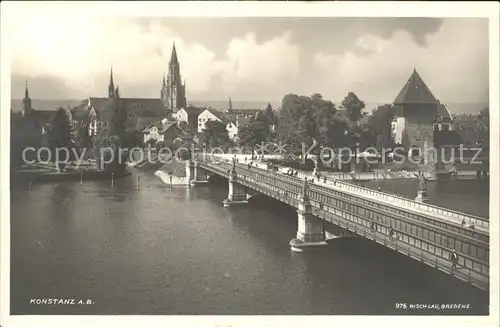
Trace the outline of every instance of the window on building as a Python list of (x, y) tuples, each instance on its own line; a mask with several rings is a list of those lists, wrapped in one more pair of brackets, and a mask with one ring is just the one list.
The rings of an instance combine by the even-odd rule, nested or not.
[(420, 156), (420, 151), (418, 147), (414, 145), (414, 147), (413, 145), (411, 151), (411, 155), (412, 157), (416, 157)]
[(449, 131), (450, 129), (450, 124), (441, 124), (441, 130), (445, 131)]

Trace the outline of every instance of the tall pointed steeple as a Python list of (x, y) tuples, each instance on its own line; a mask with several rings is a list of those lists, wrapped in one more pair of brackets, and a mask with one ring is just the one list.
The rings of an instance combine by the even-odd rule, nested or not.
[(110, 75), (110, 80), (108, 88), (108, 97), (111, 98), (113, 97), (115, 89), (114, 85), (113, 74), (113, 69), (111, 66)]
[(23, 115), (25, 116), (30, 113), (32, 109), (31, 106), (31, 100), (29, 96), (28, 86), (28, 82), (26, 80), (25, 89), (25, 96), (23, 100), (22, 99), (23, 105)]
[(178, 60), (176, 51), (175, 42), (174, 40), (173, 44), (172, 51), (171, 55), (170, 64), (173, 64), (178, 65)]
[(163, 74), (162, 79), (162, 84), (161, 88), (160, 95), (161, 100), (166, 101), (167, 95), (167, 86), (165, 78), (165, 74)]
[(176, 50), (175, 41), (173, 43), (171, 56), (170, 61), (168, 67), (168, 75), (167, 75), (165, 91), (163, 93), (162, 98), (166, 109), (175, 114), (180, 108), (184, 108), (186, 106), (185, 87), (185, 80), (182, 84), (182, 78), (180, 72), (180, 66)]

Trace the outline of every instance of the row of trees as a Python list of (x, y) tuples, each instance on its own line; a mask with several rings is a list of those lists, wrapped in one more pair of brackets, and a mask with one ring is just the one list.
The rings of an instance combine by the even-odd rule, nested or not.
[[(315, 141), (321, 145), (333, 147), (342, 147), (351, 146), (359, 143), (361, 147), (374, 146), (384, 147), (391, 145), (390, 128), (390, 122), (392, 118), (392, 111), (390, 105), (384, 105), (373, 110), (371, 115), (367, 117), (363, 112), (365, 104), (351, 91), (342, 102), (343, 112), (330, 101), (323, 99), (322, 95), (318, 93), (308, 96), (302, 96), (294, 94), (284, 95), (280, 112), (275, 112), (270, 105), (262, 112), (251, 120), (249, 124), (241, 128), (238, 135), (240, 145), (254, 146), (263, 142), (281, 142), (287, 145), (289, 150), (297, 153), (302, 150), (302, 143), (311, 144)], [(319, 151), (320, 147), (315, 150)]]
[[(372, 111), (371, 115), (364, 114), (365, 104), (355, 93), (351, 92), (344, 98), (341, 104), (343, 108), (337, 108), (335, 104), (328, 100), (323, 99), (322, 95), (318, 93), (308, 96), (292, 94), (285, 95), (282, 102), (280, 111), (275, 111), (270, 104), (247, 123), (239, 128), (236, 140), (237, 145), (244, 146), (255, 150), (258, 145), (269, 142), (287, 144), (287, 149), (294, 153), (301, 152), (303, 143), (310, 145), (315, 141), (321, 145), (332, 147), (343, 147), (352, 146), (358, 143), (362, 149), (367, 146), (388, 147), (392, 145), (390, 133), (390, 122), (392, 118), (392, 110), (390, 105), (382, 105)], [(228, 136), (225, 123), (210, 121), (206, 125), (205, 135), (207, 146), (224, 146), (232, 143)], [(317, 146), (316, 153), (321, 149)]]

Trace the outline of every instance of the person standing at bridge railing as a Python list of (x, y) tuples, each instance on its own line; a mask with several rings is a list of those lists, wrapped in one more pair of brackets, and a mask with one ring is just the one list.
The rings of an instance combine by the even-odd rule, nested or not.
[(452, 263), (452, 271), (456, 270), (456, 266), (458, 261), (458, 256), (455, 250), (453, 250), (450, 254), (450, 259)]

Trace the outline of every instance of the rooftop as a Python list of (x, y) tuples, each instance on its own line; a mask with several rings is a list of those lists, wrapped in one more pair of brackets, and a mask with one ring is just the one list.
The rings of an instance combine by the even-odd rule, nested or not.
[(394, 101), (394, 105), (415, 104), (433, 104), (435, 105), (439, 103), (428, 87), (422, 79), (415, 68), (411, 75), (406, 83), (403, 87)]

